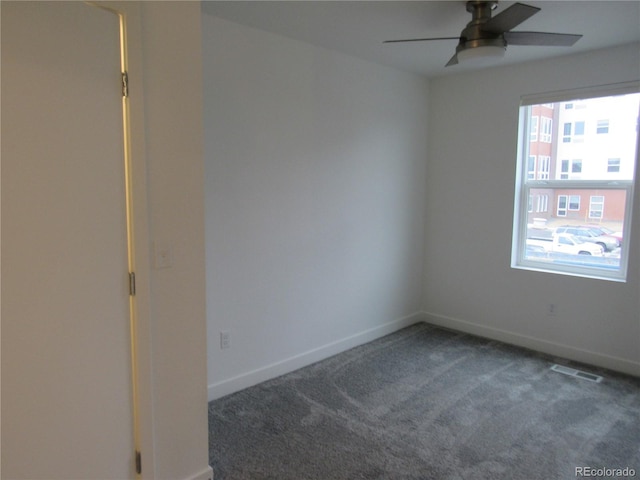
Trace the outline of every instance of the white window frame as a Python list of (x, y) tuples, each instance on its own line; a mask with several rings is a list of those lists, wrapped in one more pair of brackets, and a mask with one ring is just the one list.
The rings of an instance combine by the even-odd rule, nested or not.
[(536, 179), (541, 180), (548, 180), (550, 176), (550, 172), (551, 158), (550, 156), (540, 155), (538, 158), (538, 166), (537, 170)]
[[(605, 197), (604, 195), (591, 195), (589, 203), (589, 211), (588, 215), (590, 219), (598, 220), (602, 219), (604, 215), (604, 211)], [(598, 215), (594, 215), (595, 212), (598, 212)], [(598, 208), (594, 207), (598, 206)]]
[[(552, 102), (568, 102), (579, 100), (636, 93), (640, 93), (640, 81), (603, 86), (525, 96), (521, 100), (519, 122), (514, 216), (511, 261), (512, 268), (613, 281), (626, 282), (629, 256), (629, 241), (623, 242), (619, 269), (605, 269), (586, 265), (566, 265), (550, 262), (543, 262), (527, 256), (526, 242), (527, 236), (527, 220), (532, 197), (532, 190), (540, 188), (562, 190), (622, 190), (626, 191), (624, 225), (625, 233), (632, 230), (634, 187), (638, 172), (634, 172), (634, 180), (583, 180), (574, 178), (553, 180), (532, 180), (527, 178), (527, 166), (524, 160), (529, 158), (530, 138), (528, 117), (532, 106)], [(636, 166), (640, 155), (640, 137), (636, 143)], [(557, 142), (563, 142), (563, 129), (558, 132)], [(568, 212), (570, 199), (567, 194), (566, 205)], [(590, 197), (589, 214), (592, 214), (592, 201)], [(571, 159), (569, 165), (569, 175), (573, 168)], [(604, 212), (604, 204), (596, 202), (596, 206), (601, 205)], [(558, 179), (563, 174), (558, 170)], [(561, 166), (562, 159), (558, 158), (558, 162)], [(559, 203), (555, 203), (557, 212)]]
[[(567, 216), (569, 200), (569, 196), (567, 195), (561, 194), (563, 195), (558, 195), (557, 199), (556, 214), (557, 217), (565, 217)], [(560, 205), (563, 204), (563, 206)]]
[(545, 194), (543, 195), (539, 195), (537, 196), (536, 213), (544, 213), (548, 212), (548, 210), (549, 196)]
[[(568, 200), (567, 207), (568, 211), (579, 211), (580, 209), (581, 199), (581, 195), (568, 195)], [(577, 197), (577, 201), (573, 201), (573, 200), (576, 196)], [(573, 207), (571, 206), (575, 204), (577, 204), (578, 205)]]

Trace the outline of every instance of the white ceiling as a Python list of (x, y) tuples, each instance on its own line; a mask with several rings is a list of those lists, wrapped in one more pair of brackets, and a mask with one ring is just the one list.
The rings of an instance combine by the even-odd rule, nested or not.
[[(386, 65), (432, 77), (465, 71), (471, 68), (461, 65), (443, 67), (455, 51), (457, 40), (406, 43), (382, 44), (384, 40), (394, 39), (436, 37), (457, 37), (471, 18), (463, 1), (308, 1), (203, 1), (203, 12), (228, 20)], [(614, 1), (527, 1), (523, 3), (540, 7), (541, 11), (517, 27), (513, 31), (535, 31), (584, 34), (573, 47), (551, 47), (509, 46), (501, 64), (510, 64), (591, 50), (640, 41), (640, 0)], [(515, 2), (501, 1), (494, 15)]]

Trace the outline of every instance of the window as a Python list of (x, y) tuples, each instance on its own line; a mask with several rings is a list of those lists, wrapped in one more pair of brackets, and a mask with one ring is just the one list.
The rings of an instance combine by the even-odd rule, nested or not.
[(600, 219), (603, 217), (604, 209), (604, 205), (605, 197), (600, 195), (596, 196), (590, 196), (589, 214), (589, 218)]
[[(621, 242), (619, 247), (599, 248), (587, 239), (587, 249), (563, 248), (562, 241), (576, 244), (584, 239), (575, 240), (570, 231), (595, 228), (618, 232), (623, 236), (630, 229), (633, 188), (635, 180), (638, 133), (637, 128), (640, 111), (640, 84), (637, 82), (608, 87), (525, 97), (520, 108), (520, 135), (518, 145), (519, 154), (516, 183), (516, 199), (513, 234), (512, 267), (517, 268), (619, 281), (625, 281), (629, 254), (629, 242)], [(532, 149), (532, 110), (553, 101), (557, 121), (549, 123), (549, 150), (538, 156), (529, 152), (539, 152), (539, 143)], [(545, 135), (544, 117), (540, 115), (535, 126), (537, 138), (541, 141)], [(612, 135), (611, 139), (604, 142), (597, 137), (604, 134)], [(610, 132), (609, 125), (616, 124), (615, 132)]]
[(540, 212), (547, 212), (548, 210), (549, 196), (547, 195), (543, 195), (539, 197), (541, 201), (540, 204)]
[(550, 161), (551, 157), (542, 155), (538, 157), (539, 161), (537, 176), (537, 180), (544, 180), (549, 179), (550, 169)]
[(572, 161), (571, 166), (571, 173), (576, 174), (578, 174), (582, 172), (582, 160), (578, 159)]
[(531, 119), (531, 131), (530, 142), (534, 142), (538, 140), (538, 129), (539, 117), (537, 116), (532, 116)]
[(556, 214), (559, 217), (565, 217), (567, 214), (567, 207), (568, 197), (565, 195), (558, 195), (558, 204)]
[(551, 143), (552, 135), (552, 128), (553, 122), (552, 118), (546, 117), (541, 117), (541, 126), (540, 141), (546, 143)]
[(569, 196), (569, 202), (568, 209), (572, 211), (579, 211), (580, 209), (580, 195), (573, 195)]
[(566, 143), (570, 142), (571, 140), (572, 124), (569, 122), (565, 123), (564, 122), (563, 131), (563, 142)]
[(609, 122), (608, 118), (603, 120), (599, 120), (597, 121), (596, 132), (598, 134), (605, 134), (609, 133)]
[(610, 173), (619, 173), (620, 171), (620, 158), (609, 158), (607, 162), (607, 172)]
[[(563, 143), (578, 142), (584, 142), (585, 125), (585, 121), (578, 121), (576, 122), (565, 122), (563, 125)], [(551, 142), (549, 139), (549, 143)]]
[(561, 170), (560, 179), (568, 179), (569, 177), (569, 160), (565, 160), (567, 159), (561, 161)]
[(537, 198), (536, 212), (539, 213), (543, 213), (548, 211), (548, 207), (549, 197), (548, 195), (538, 195)]
[(535, 177), (536, 163), (536, 156), (534, 155), (530, 155), (528, 159), (527, 168), (527, 175), (528, 179), (534, 179)]

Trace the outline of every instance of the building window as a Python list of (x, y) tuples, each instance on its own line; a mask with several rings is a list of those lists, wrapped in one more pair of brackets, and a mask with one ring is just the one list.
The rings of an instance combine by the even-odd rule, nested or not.
[(532, 116), (531, 121), (531, 131), (530, 142), (534, 142), (538, 140), (538, 135), (539, 117), (537, 116)]
[(571, 173), (574, 174), (578, 174), (582, 173), (582, 160), (578, 159), (576, 159), (572, 161), (571, 166)]
[(589, 214), (589, 218), (595, 219), (599, 219), (603, 218), (605, 197), (600, 195), (596, 196), (590, 196)]
[(558, 198), (558, 202), (557, 206), (556, 215), (559, 217), (565, 217), (567, 214), (567, 207), (568, 199), (567, 195), (559, 195)]
[(528, 159), (527, 166), (527, 175), (528, 179), (534, 179), (535, 177), (536, 163), (536, 156), (534, 155), (530, 155)]
[[(513, 235), (512, 267), (517, 268), (619, 281), (626, 281), (630, 242), (621, 242), (620, 247), (603, 249), (594, 243), (587, 243), (583, 249), (580, 245), (585, 240), (580, 237), (573, 238), (559, 227), (581, 227), (580, 231), (596, 226), (624, 234), (630, 230), (637, 155), (638, 120), (640, 112), (640, 91), (636, 82), (617, 86), (581, 90), (566, 95), (557, 93), (524, 97), (520, 112), (520, 133)], [(557, 121), (551, 124), (549, 139), (551, 155), (529, 155), (540, 147), (532, 145), (531, 134), (532, 111), (554, 100)], [(544, 134), (543, 116), (538, 118), (536, 126), (537, 137), (541, 141)], [(602, 142), (597, 136), (608, 133), (615, 136), (615, 141)], [(609, 127), (611, 123), (616, 125), (615, 133), (610, 133)], [(560, 247), (561, 242), (571, 243), (571, 248)], [(615, 174), (615, 182), (611, 181), (611, 174)], [(574, 118), (579, 112), (580, 120)]]
[(580, 195), (570, 195), (569, 197), (569, 201), (568, 208), (570, 211), (579, 211), (580, 209)]
[(608, 118), (603, 120), (597, 120), (596, 131), (597, 134), (605, 134), (609, 133), (609, 122)]
[(550, 170), (551, 156), (544, 156), (539, 156), (537, 178), (539, 180), (544, 180), (549, 179), (550, 174)]
[(543, 213), (548, 212), (549, 195), (539, 195), (537, 198), (536, 212), (539, 213)]
[(619, 173), (620, 171), (620, 158), (609, 158), (607, 162), (607, 172), (610, 173)]
[(563, 125), (563, 143), (577, 142), (581, 143), (584, 141), (585, 127), (585, 121), (577, 121), (575, 122), (565, 122)]
[(571, 141), (572, 123), (570, 122), (566, 122), (563, 126), (563, 142), (566, 143), (572, 142)]
[(552, 135), (552, 130), (553, 122), (552, 118), (546, 117), (541, 117), (541, 124), (540, 141), (546, 143), (551, 143)]

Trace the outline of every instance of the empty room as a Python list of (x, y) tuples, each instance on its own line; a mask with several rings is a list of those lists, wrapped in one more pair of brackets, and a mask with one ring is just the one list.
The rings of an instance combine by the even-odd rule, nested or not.
[(640, 84), (640, 1), (260, 1), (28, 2), (0, 1), (2, 45), (2, 391), (1, 470), (6, 479), (335, 480), (539, 480), (636, 477), (640, 471), (640, 200), (637, 187)]
[[(637, 196), (625, 224), (623, 247), (591, 256), (589, 264), (567, 265), (567, 259), (585, 258), (552, 252), (534, 257), (527, 237), (519, 257), (519, 224), (543, 223), (545, 233), (558, 226), (615, 223), (608, 213), (559, 216), (557, 195), (567, 192), (562, 184), (543, 212), (519, 203), (529, 169), (522, 141), (524, 129), (531, 140), (531, 109), (549, 103), (551, 164), (533, 179), (561, 180), (563, 158), (578, 158), (563, 151), (564, 106), (571, 101), (622, 94), (632, 113), (619, 122), (635, 133), (638, 115), (637, 82), (639, 76), (637, 3), (533, 2), (540, 10), (512, 30), (583, 35), (571, 46), (508, 45), (500, 58), (473, 59), (444, 67), (455, 52), (461, 30), (473, 17), (462, 2), (207, 2), (203, 3), (203, 48), (207, 279), (208, 374), (210, 409), (211, 466), (221, 478), (431, 479), (460, 478), (574, 478), (577, 467), (638, 468), (638, 383), (634, 378), (601, 373), (597, 366), (636, 376), (640, 371), (637, 232)], [(625, 413), (606, 412), (603, 387), (619, 382), (610, 395), (631, 408)], [(634, 134), (626, 155), (616, 153), (611, 135), (606, 157), (621, 157), (632, 170), (637, 158)], [(604, 378), (596, 382), (550, 370), (555, 364)], [(453, 36), (453, 40), (383, 43), (387, 40)], [(496, 17), (513, 3), (501, 2), (491, 14)], [(588, 210), (591, 191), (582, 191), (582, 206)], [(625, 280), (614, 277), (627, 261)], [(540, 142), (525, 142), (529, 155)], [(613, 32), (595, 25), (619, 25)], [(604, 208), (614, 210), (608, 196)]]

